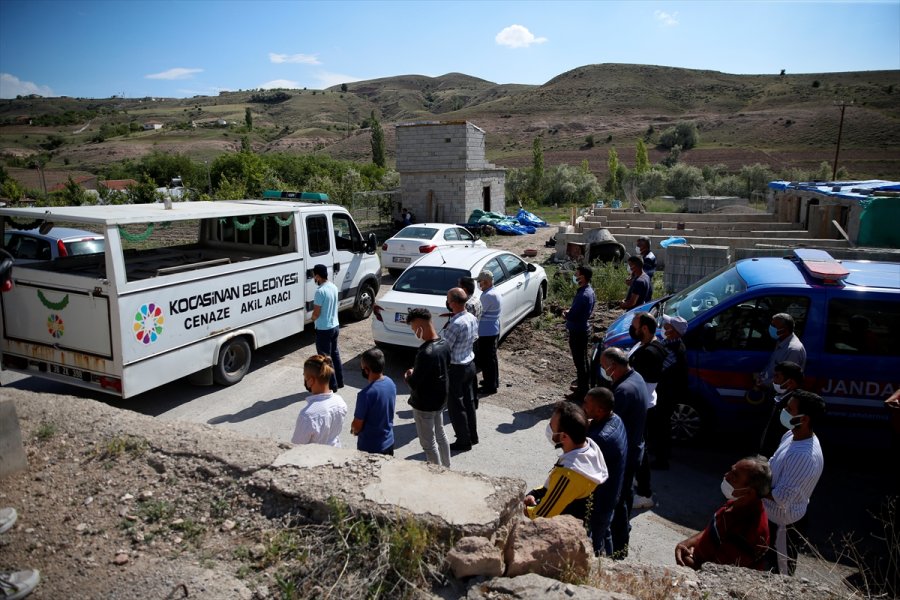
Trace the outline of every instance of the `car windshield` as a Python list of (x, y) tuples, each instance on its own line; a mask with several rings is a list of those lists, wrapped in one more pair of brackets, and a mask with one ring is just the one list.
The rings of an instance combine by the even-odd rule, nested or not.
[(100, 253), (105, 251), (105, 239), (90, 239), (64, 243), (69, 256), (82, 255)]
[(393, 237), (400, 238), (429, 240), (434, 237), (438, 230), (435, 228), (419, 226), (408, 226), (403, 229)]
[(395, 283), (391, 290), (401, 292), (445, 296), (450, 289), (458, 286), (458, 282), (461, 277), (472, 276), (468, 270), (435, 266), (428, 267), (413, 267), (405, 270)]
[(730, 296), (744, 292), (747, 288), (746, 282), (740, 277), (734, 264), (722, 268), (675, 295), (667, 301), (663, 310), (664, 314), (672, 316), (680, 316), (689, 322), (715, 306)]

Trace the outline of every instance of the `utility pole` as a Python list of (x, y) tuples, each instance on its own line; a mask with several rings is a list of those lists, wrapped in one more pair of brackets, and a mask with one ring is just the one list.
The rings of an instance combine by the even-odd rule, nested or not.
[(836, 175), (841, 142), (844, 117), (845, 110), (848, 105), (853, 106), (853, 100), (848, 104), (843, 100), (839, 102), (835, 102), (835, 105), (840, 107), (841, 117), (840, 115), (839, 131), (837, 141), (836, 151), (833, 166), (832, 181), (836, 181)]

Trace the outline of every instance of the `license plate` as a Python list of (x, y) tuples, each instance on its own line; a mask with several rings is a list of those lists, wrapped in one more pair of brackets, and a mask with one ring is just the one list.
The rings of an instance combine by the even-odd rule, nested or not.
[(407, 264), (411, 262), (411, 258), (409, 257), (400, 257), (396, 256), (392, 259), (394, 263), (400, 263)]
[(406, 317), (407, 317), (406, 313), (396, 313), (395, 316), (395, 322), (404, 323), (406, 323)]
[(48, 364), (48, 371), (51, 373), (81, 380), (83, 377), (83, 370), (69, 367), (52, 364)]

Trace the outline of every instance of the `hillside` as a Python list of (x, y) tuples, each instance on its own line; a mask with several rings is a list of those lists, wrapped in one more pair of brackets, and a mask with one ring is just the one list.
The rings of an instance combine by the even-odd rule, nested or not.
[[(699, 147), (681, 156), (684, 162), (697, 165), (724, 163), (731, 169), (761, 161), (777, 169), (794, 166), (808, 169), (833, 160), (840, 112), (835, 102), (854, 102), (846, 111), (840, 162), (856, 178), (896, 178), (900, 172), (900, 71), (884, 71), (808, 74), (735, 75), (717, 72), (642, 65), (602, 64), (583, 66), (561, 74), (541, 86), (498, 84), (455, 72), (437, 77), (406, 75), (351, 83), (322, 90), (282, 90), (282, 97), (273, 100), (274, 91), (242, 91), (182, 99), (125, 99), (25, 98), (0, 101), (0, 154), (25, 157), (54, 146), (48, 169), (78, 169), (94, 171), (112, 162), (137, 157), (154, 150), (184, 153), (200, 161), (240, 148), (241, 138), (246, 135), (256, 152), (322, 152), (340, 159), (370, 160), (369, 131), (363, 127), (373, 110), (384, 124), (390, 160), (395, 140), (392, 124), (419, 120), (468, 119), (488, 131), (488, 158), (503, 167), (530, 165), (532, 139), (543, 136), (546, 164), (588, 162), (597, 175), (604, 174), (608, 149), (615, 145), (623, 162), (631, 165), (635, 139), (649, 134), (651, 144), (660, 131), (680, 120), (696, 121), (702, 134)], [(161, 130), (97, 137), (104, 130), (152, 121), (164, 123)], [(244, 129), (244, 112), (249, 106), (253, 115), (253, 131)], [(584, 139), (592, 134), (597, 144), (587, 149)], [(651, 150), (651, 161), (659, 160), (664, 153)], [(230, 124), (222, 128), (215, 123), (221, 118)]]

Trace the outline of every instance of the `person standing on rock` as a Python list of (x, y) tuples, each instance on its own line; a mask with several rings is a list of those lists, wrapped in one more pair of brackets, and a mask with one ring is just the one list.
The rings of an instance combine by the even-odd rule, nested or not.
[(330, 356), (314, 355), (305, 361), (303, 371), (304, 385), (308, 391), (307, 404), (299, 413), (292, 439), (293, 444), (320, 444), (341, 447), (340, 435), (348, 409), (344, 400), (329, 388), (334, 372)]
[(340, 388), (344, 388), (342, 364), (338, 344), (339, 329), (338, 312), (338, 289), (332, 282), (328, 281), (327, 267), (323, 264), (316, 264), (313, 268), (313, 278), (318, 287), (315, 293), (313, 303), (314, 307), (312, 316), (314, 323), (316, 336), (315, 340), (316, 352), (321, 355), (330, 357), (334, 373), (330, 382), (330, 389), (335, 392)]
[(450, 467), (450, 447), (444, 431), (443, 422), (443, 409), (447, 404), (449, 389), (450, 345), (438, 335), (432, 322), (432, 314), (425, 308), (411, 308), (407, 316), (407, 323), (418, 340), (422, 342), (417, 351), (413, 368), (407, 370), (403, 376), (411, 391), (409, 403), (412, 408), (418, 437), (429, 463)]
[(563, 401), (557, 403), (547, 429), (548, 440), (556, 447), (563, 449), (563, 454), (556, 463), (543, 487), (530, 491), (524, 499), (524, 514), (531, 519), (542, 517), (548, 518), (563, 514), (571, 515), (583, 521), (587, 527), (589, 517), (588, 502), (595, 488), (608, 479), (608, 472), (603, 455), (595, 442), (587, 436), (587, 418), (582, 408), (574, 403)]
[(351, 434), (358, 436), (357, 441), (357, 450), (370, 453), (394, 455), (394, 445), (393, 422), (396, 399), (396, 386), (390, 378), (384, 375), (385, 359), (383, 352), (377, 348), (371, 348), (361, 355), (360, 363), (362, 376), (369, 382), (358, 394), (354, 414), (354, 419), (351, 424)]
[(494, 287), (494, 277), (492, 272), (488, 270), (482, 270), (478, 276), (477, 280), (482, 293), (480, 299), (483, 311), (478, 328), (478, 352), (483, 381), (478, 390), (482, 395), (488, 395), (496, 393), (499, 387), (499, 369), (497, 355), (497, 349), (500, 331), (501, 307), (502, 300), (500, 294)]
[(478, 443), (477, 422), (473, 390), (476, 375), (473, 346), (478, 337), (478, 321), (465, 309), (466, 295), (462, 288), (453, 288), (447, 292), (446, 305), (452, 315), (443, 329), (442, 336), (450, 346), (450, 355), (448, 411), (456, 439), (449, 447), (456, 452), (465, 452), (471, 450), (472, 446)]
[(574, 275), (575, 281), (578, 286), (570, 308), (564, 311), (565, 324), (569, 340), (569, 348), (576, 370), (576, 383), (572, 394), (567, 395), (567, 399), (580, 402), (587, 393), (589, 370), (588, 344), (590, 329), (590, 321), (595, 305), (595, 294), (591, 286), (592, 270), (589, 266), (582, 265), (577, 267)]

